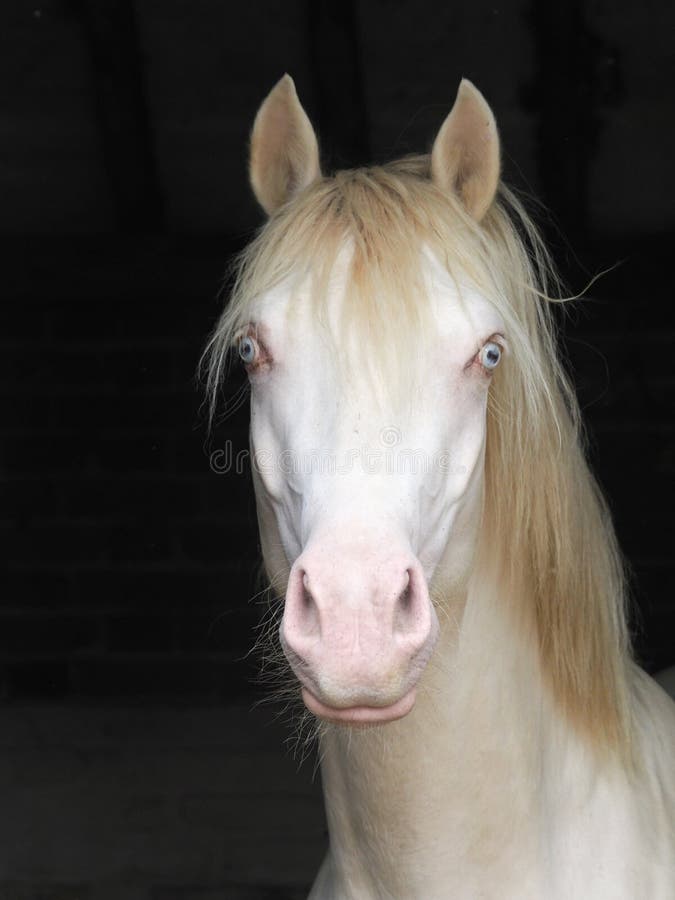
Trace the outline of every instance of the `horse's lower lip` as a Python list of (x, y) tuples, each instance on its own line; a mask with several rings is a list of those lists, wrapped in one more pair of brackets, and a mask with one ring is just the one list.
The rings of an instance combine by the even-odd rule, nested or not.
[(416, 691), (414, 687), (396, 702), (388, 706), (379, 707), (369, 706), (356, 706), (344, 708), (338, 708), (326, 705), (306, 688), (302, 687), (302, 697), (306, 708), (320, 718), (335, 723), (356, 726), (360, 725), (383, 724), (402, 718), (410, 712), (414, 705), (416, 697)]

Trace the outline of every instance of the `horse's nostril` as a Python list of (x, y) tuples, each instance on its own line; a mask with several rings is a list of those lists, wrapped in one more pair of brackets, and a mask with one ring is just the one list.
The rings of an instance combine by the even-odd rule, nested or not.
[(409, 583), (403, 590), (399, 596), (397, 601), (397, 605), (404, 611), (406, 612), (409, 610), (411, 602), (411, 589)]
[(394, 633), (399, 641), (416, 646), (424, 644), (429, 637), (430, 619), (429, 600), (425, 584), (418, 571), (414, 568), (410, 568), (405, 572), (406, 583), (397, 598), (393, 618)]
[(296, 637), (301, 634), (307, 636), (320, 634), (320, 617), (319, 608), (315, 598), (310, 589), (308, 576), (305, 571), (300, 571), (296, 576), (293, 582), (293, 587), (287, 596), (285, 616), (287, 624), (290, 618), (291, 623), (290, 628)]
[(397, 597), (395, 604), (395, 614), (406, 616), (409, 615), (413, 601), (413, 586), (410, 569), (405, 571), (405, 583)]
[(307, 575), (305, 572), (302, 576), (302, 582), (301, 603), (306, 612), (307, 611), (316, 604), (309, 588)]

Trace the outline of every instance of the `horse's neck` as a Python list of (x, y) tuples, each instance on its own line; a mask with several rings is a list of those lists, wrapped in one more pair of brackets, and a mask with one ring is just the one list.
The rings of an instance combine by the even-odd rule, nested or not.
[(458, 605), (459, 628), (452, 607), (444, 621), (438, 647), (419, 688), (416, 706), (406, 718), (381, 729), (351, 733), (330, 728), (322, 739), (322, 773), (336, 879), (350, 884), (351, 896), (417, 896), (415, 881), (428, 884), (429, 871), (445, 867), (439, 875), (446, 885), (456, 870), (464, 880), (462, 896), (470, 896), (468, 860), (477, 872), (513, 872), (514, 853), (525, 853), (536, 838), (537, 806), (541, 803), (542, 767), (556, 766), (546, 745), (552, 717), (538, 675), (534, 642), (517, 628), (493, 597), (472, 596), (463, 609)]

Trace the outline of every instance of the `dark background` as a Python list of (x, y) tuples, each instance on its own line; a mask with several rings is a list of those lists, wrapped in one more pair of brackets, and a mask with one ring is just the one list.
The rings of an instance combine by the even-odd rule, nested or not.
[(246, 448), (247, 406), (224, 419), (208, 439), (195, 372), (201, 350), (223, 302), (218, 294), (228, 258), (261, 222), (246, 179), (246, 141), (257, 105), (285, 70), (291, 73), (320, 136), (327, 170), (427, 149), (464, 75), (478, 84), (495, 111), (502, 135), (506, 180), (544, 203), (533, 206), (572, 292), (581, 291), (594, 274), (613, 265), (565, 321), (566, 348), (589, 428), (592, 461), (607, 494), (633, 575), (637, 653), (650, 672), (675, 663), (672, 547), (675, 462), (672, 269), (675, 137), (672, 3), (597, 0), (484, 2), (220, 2), (213, 0), (58, 0), (39, 4), (5, 0), (0, 11), (0, 522), (3, 565), (0, 607), (0, 780), (4, 796), (0, 843), (0, 900), (200, 900), (301, 897), (325, 841), (318, 794), (308, 766), (298, 776), (282, 749), (284, 731), (250, 708), (257, 696), (255, 659), (245, 658), (264, 607), (252, 602), (259, 554), (249, 474), (214, 474), (208, 456), (229, 438), (236, 450)]

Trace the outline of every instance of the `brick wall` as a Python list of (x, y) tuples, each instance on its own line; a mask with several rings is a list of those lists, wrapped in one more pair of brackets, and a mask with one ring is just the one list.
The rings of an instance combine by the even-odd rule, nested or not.
[(568, 357), (588, 428), (590, 460), (607, 496), (622, 549), (626, 557), (632, 593), (633, 630), (638, 658), (647, 670), (654, 672), (675, 663), (675, 606), (671, 592), (663, 587), (672, 580), (674, 572), (673, 550), (675, 530), (670, 512), (675, 470), (675, 424), (671, 413), (675, 405), (675, 384), (669, 350), (675, 329), (672, 306), (666, 301), (670, 251), (668, 239), (645, 238), (619, 243), (596, 244), (582, 254), (592, 273), (617, 265), (593, 286), (590, 298), (575, 307), (566, 326)]
[(0, 742), (0, 785), (5, 813), (0, 822), (0, 900), (304, 900), (326, 847), (326, 834), (319, 786), (309, 765), (297, 772), (297, 760), (280, 752), (285, 729), (267, 713), (226, 704), (218, 709), (124, 708), (110, 709), (39, 707), (4, 710)]
[[(37, 241), (4, 248), (1, 342), (2, 437), (0, 447), (3, 569), (0, 619), (0, 693), (6, 701), (37, 697), (201, 694), (206, 697), (231, 697), (247, 690), (254, 667), (240, 658), (248, 648), (260, 610), (246, 602), (253, 592), (257, 553), (254, 506), (248, 475), (214, 474), (209, 467), (207, 437), (199, 407), (203, 398), (194, 374), (205, 338), (220, 305), (215, 298), (229, 247), (151, 245), (44, 243)], [(246, 408), (227, 421), (227, 435), (236, 447), (246, 447)], [(223, 431), (212, 436), (217, 447)]]

